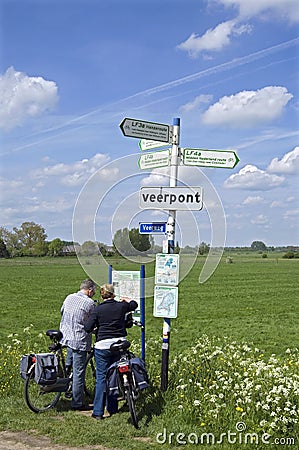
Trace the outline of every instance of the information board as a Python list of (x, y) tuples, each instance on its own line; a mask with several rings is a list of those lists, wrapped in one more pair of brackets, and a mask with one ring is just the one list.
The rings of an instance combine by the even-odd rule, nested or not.
[(178, 302), (178, 287), (160, 286), (155, 286), (154, 295), (154, 317), (172, 318), (177, 318)]
[(158, 253), (156, 256), (155, 280), (155, 284), (177, 286), (179, 281), (179, 254), (168, 254)]

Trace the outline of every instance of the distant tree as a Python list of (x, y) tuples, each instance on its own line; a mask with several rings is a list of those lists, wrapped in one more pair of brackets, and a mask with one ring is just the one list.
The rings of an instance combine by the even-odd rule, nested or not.
[(198, 246), (198, 251), (200, 255), (203, 255), (209, 253), (210, 248), (209, 245), (204, 242), (200, 242), (202, 243)]
[(99, 248), (97, 242), (91, 241), (85, 241), (81, 246), (78, 252), (80, 255), (87, 256), (91, 256), (98, 255), (99, 253)]
[(153, 243), (153, 239), (148, 235), (144, 234), (140, 234), (138, 228), (134, 228), (129, 231), (128, 228), (117, 230), (114, 236), (113, 241), (113, 246), (116, 253), (126, 256), (127, 255), (134, 255), (140, 252), (146, 252), (152, 247)]
[(263, 251), (267, 250), (267, 248), (265, 244), (261, 241), (253, 241), (251, 245), (251, 249), (254, 251)]
[(45, 229), (40, 225), (33, 222), (25, 222), (21, 225), (20, 229), (14, 228), (13, 229), (16, 240), (17, 245), (21, 251), (22, 255), (29, 256), (43, 256), (47, 254), (48, 246), (46, 242), (46, 236)]
[(59, 238), (56, 238), (50, 242), (48, 246), (48, 254), (55, 257), (57, 256), (61, 256), (63, 253), (64, 242)]
[(101, 254), (101, 255), (106, 256), (110, 255), (109, 254), (109, 252), (107, 246), (103, 243), (99, 242), (98, 245), (98, 249)]
[(0, 238), (0, 258), (9, 258), (9, 256), (10, 256), (5, 243), (2, 238), (1, 240)]
[(147, 251), (151, 248), (151, 244), (149, 235), (145, 234), (140, 234), (138, 228), (134, 228), (129, 231), (129, 239), (133, 248), (139, 252), (145, 252)]

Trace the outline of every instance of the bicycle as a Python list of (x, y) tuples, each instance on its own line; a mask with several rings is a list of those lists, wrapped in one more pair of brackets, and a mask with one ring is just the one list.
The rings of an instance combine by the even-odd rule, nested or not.
[[(119, 352), (120, 357), (118, 361), (110, 366), (110, 373), (116, 370), (116, 380), (117, 386), (113, 386), (109, 392), (117, 390), (119, 394), (118, 400), (125, 400), (128, 406), (132, 422), (135, 428), (138, 429), (138, 417), (136, 411), (135, 403), (139, 395), (139, 391), (149, 386), (144, 362), (140, 358), (136, 358), (134, 354), (128, 350), (131, 344), (127, 339), (123, 340), (120, 340), (110, 346), (110, 350), (114, 352)], [(136, 365), (140, 365), (142, 368), (142, 374), (141, 379), (136, 370)], [(141, 323), (134, 320), (134, 325), (142, 327)], [(109, 368), (108, 373), (109, 375)]]
[[(31, 411), (38, 413), (46, 411), (56, 406), (60, 398), (62, 393), (64, 393), (66, 398), (71, 398), (72, 394), (72, 372), (66, 365), (65, 347), (60, 342), (63, 334), (58, 330), (48, 330), (46, 333), (53, 343), (49, 347), (50, 351), (57, 356), (58, 362), (58, 375), (55, 384), (46, 386), (40, 385), (35, 382), (35, 371), (36, 359), (35, 355), (30, 355), (30, 362), (24, 385), (24, 396), (25, 402)], [(88, 353), (86, 364), (86, 379), (84, 389), (87, 396), (93, 397), (93, 391), (95, 383), (95, 367), (93, 358), (94, 354), (93, 350)]]

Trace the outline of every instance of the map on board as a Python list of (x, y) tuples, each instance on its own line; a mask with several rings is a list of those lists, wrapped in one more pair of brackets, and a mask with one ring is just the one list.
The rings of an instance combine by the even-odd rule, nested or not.
[(177, 318), (178, 302), (178, 287), (159, 286), (155, 286), (154, 297), (154, 317), (172, 318)]
[(155, 280), (156, 284), (169, 285), (177, 286), (179, 281), (179, 254), (161, 254), (156, 254), (156, 263)]
[(134, 314), (140, 314), (140, 271), (118, 271), (112, 270), (112, 282), (114, 286), (115, 292), (115, 299), (119, 301), (121, 297), (126, 297), (131, 300), (135, 300), (138, 304), (137, 308), (134, 312)]

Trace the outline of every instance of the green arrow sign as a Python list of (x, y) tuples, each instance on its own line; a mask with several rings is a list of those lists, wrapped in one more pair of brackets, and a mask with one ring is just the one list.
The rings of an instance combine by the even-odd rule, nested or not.
[(138, 162), (140, 169), (144, 170), (167, 166), (169, 165), (169, 149), (168, 149), (160, 151), (143, 154), (140, 157)]
[(218, 150), (192, 149), (187, 148), (183, 149), (183, 165), (196, 166), (210, 167), (219, 168), (234, 168), (240, 160), (235, 152), (230, 150), (224, 150), (226, 151)]

